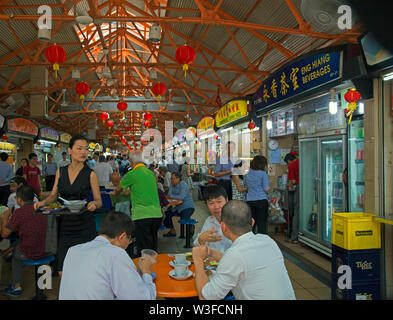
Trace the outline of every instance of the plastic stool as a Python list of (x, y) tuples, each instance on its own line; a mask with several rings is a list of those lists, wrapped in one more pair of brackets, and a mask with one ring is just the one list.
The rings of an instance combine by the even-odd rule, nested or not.
[(36, 293), (32, 300), (46, 300), (47, 298), (44, 294), (42, 288), (41, 290), (38, 286), (38, 269), (41, 265), (45, 265), (55, 260), (55, 256), (54, 255), (50, 255), (40, 259), (32, 260), (23, 260), (22, 263), (26, 265), (35, 266), (35, 281)]
[(181, 225), (181, 227), (183, 232), (181, 233), (185, 232), (183, 230), (183, 226), (186, 225), (186, 245), (183, 247), (186, 248), (192, 248), (191, 243), (191, 226), (197, 224), (198, 222), (197, 220), (193, 219), (182, 219), (177, 222)]

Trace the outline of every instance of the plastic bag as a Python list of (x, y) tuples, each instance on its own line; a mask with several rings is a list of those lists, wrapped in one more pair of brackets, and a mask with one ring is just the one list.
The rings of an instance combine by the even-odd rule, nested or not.
[(269, 194), (269, 213), (268, 222), (275, 224), (281, 224), (286, 223), (286, 221), (284, 217), (284, 213), (282, 209), (280, 207), (279, 201), (281, 196), (280, 192), (279, 192), (275, 190)]

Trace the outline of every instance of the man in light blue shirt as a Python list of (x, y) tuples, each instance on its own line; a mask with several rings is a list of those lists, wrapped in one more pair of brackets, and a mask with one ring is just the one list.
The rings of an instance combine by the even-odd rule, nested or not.
[(227, 154), (217, 158), (217, 160), (214, 171), (214, 175), (219, 185), (223, 187), (226, 191), (228, 195), (228, 201), (232, 200), (232, 187), (231, 178), (232, 170), (237, 159), (233, 157), (233, 153), (235, 149), (235, 145), (231, 140), (228, 144)]
[(129, 217), (124, 213), (115, 212), (106, 215), (102, 220), (98, 236), (92, 241), (74, 246), (69, 249), (65, 258), (60, 286), (59, 300), (156, 300), (156, 288), (151, 274), (152, 260), (148, 257), (142, 257), (139, 261), (139, 271), (136, 267), (128, 255), (125, 250), (131, 242), (131, 235), (133, 231), (133, 224)]
[[(189, 219), (193, 213), (195, 208), (193, 199), (192, 199), (190, 190), (186, 182), (181, 181), (181, 174), (178, 172), (171, 174), (171, 186), (168, 193), (168, 200), (174, 199), (183, 201), (182, 203), (170, 209), (165, 213), (164, 225), (171, 230), (166, 234), (163, 235), (166, 237), (175, 237), (176, 233), (175, 229), (173, 225), (172, 218), (176, 214), (176, 210), (182, 219)], [(193, 227), (191, 230), (191, 236), (195, 232)]]
[(45, 176), (46, 187), (46, 191), (52, 191), (52, 190), (55, 180), (56, 173), (58, 168), (56, 163), (54, 162), (53, 161), (53, 156), (52, 154), (48, 154), (47, 156), (48, 162), (44, 163), (43, 168), (43, 172)]
[(4, 206), (8, 205), (7, 204), (8, 198), (11, 192), (10, 191), (10, 181), (13, 176), (13, 170), (11, 165), (7, 163), (6, 162), (8, 158), (8, 154), (4, 152), (3, 151), (0, 155), (0, 204)]

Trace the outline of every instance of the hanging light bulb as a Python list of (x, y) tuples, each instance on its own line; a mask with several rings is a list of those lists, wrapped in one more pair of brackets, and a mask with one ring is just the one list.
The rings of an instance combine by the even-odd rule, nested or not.
[(333, 89), (330, 91), (331, 95), (331, 99), (329, 103), (329, 113), (333, 115), (337, 113), (338, 109), (338, 103), (336, 97), (336, 93), (334, 89)]
[(272, 121), (270, 115), (269, 113), (268, 118), (266, 122), (266, 128), (269, 130), (273, 129), (272, 128)]

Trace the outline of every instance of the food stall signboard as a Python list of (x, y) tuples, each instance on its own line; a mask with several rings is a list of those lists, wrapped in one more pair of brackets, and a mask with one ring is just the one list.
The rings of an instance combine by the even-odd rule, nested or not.
[(203, 136), (214, 132), (214, 118), (210, 116), (205, 116), (207, 117), (202, 118), (197, 127), (197, 135), (199, 138)]
[(196, 129), (193, 127), (189, 127), (186, 131), (185, 136), (187, 141), (193, 141), (196, 136)]
[(70, 134), (66, 133), (64, 133), (60, 135), (60, 142), (68, 144), (70, 142), (71, 138), (72, 138)]
[(294, 96), (316, 88), (341, 78), (342, 74), (342, 51), (335, 51), (312, 56), (298, 61), (284, 67), (272, 75), (271, 77), (264, 81), (253, 97), (253, 105), (256, 112), (285, 100)]
[(235, 100), (229, 102), (222, 107), (218, 112), (216, 116), (216, 126), (218, 127), (222, 127), (222, 126), (247, 116), (248, 114), (247, 105), (247, 101), (243, 100)]
[(38, 134), (38, 127), (31, 121), (27, 119), (23, 118), (10, 118), (12, 119), (8, 119), (7, 123), (8, 131), (12, 131), (18, 133), (20, 133), (32, 136), (37, 136)]
[(40, 136), (43, 140), (44, 139), (55, 141), (57, 142), (59, 140), (59, 136), (58, 132), (55, 129), (48, 127), (44, 128), (43, 127), (40, 131)]

